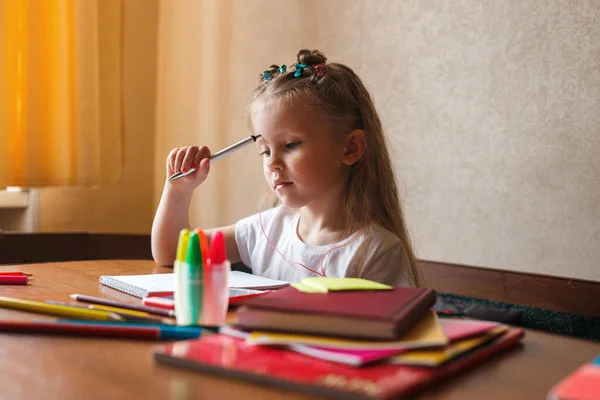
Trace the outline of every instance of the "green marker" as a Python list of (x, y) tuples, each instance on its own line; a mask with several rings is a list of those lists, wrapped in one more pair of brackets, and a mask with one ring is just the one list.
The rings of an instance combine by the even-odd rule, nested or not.
[[(186, 274), (187, 266), (186, 261), (189, 242), (189, 237), (190, 229), (182, 229), (179, 235), (176, 255), (176, 259), (174, 263), (175, 285), (174, 298), (175, 306), (175, 310), (184, 310), (185, 306), (182, 301), (187, 297), (187, 291)], [(177, 323), (180, 324), (180, 319), (177, 317)]]
[(182, 300), (183, 306), (183, 311), (180, 324), (180, 311), (176, 312), (178, 325), (198, 325), (201, 317), (203, 305), (204, 290), (203, 283), (203, 268), (199, 237), (196, 232), (190, 232), (188, 248), (185, 266), (184, 270), (186, 271), (185, 275), (186, 295)]

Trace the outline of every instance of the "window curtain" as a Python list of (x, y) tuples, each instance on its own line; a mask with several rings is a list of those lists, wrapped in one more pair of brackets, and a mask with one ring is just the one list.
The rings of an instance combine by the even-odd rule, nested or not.
[(120, 180), (123, 161), (122, 150), (122, 96), (121, 73), (123, 8), (121, 0), (1, 0), (0, 5), (0, 189), (7, 186), (30, 187), (65, 186), (91, 186), (115, 184)]

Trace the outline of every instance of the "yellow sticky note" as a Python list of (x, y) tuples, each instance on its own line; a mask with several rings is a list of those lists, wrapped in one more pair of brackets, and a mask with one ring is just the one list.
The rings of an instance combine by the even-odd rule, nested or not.
[(315, 286), (308, 285), (301, 282), (296, 282), (298, 283), (291, 283), (290, 286), (291, 286), (302, 292), (307, 293), (327, 293), (327, 289)]
[(322, 277), (310, 277), (302, 279), (300, 283), (304, 285), (303, 288), (310, 287), (316, 288), (320, 290), (318, 293), (325, 293), (329, 291), (362, 290), (389, 290), (394, 288), (391, 286), (368, 280), (359, 278), (344, 278)]

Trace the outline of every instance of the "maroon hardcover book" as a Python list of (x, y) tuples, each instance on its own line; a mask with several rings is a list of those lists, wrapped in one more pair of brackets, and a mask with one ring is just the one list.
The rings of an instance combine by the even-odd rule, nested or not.
[(391, 290), (379, 291), (346, 291), (322, 293), (303, 293), (292, 287), (288, 287), (243, 302), (237, 313), (237, 326), (244, 329), (281, 331), (371, 339), (385, 340), (398, 338), (428, 312), (435, 302), (436, 293), (433, 289), (419, 288), (395, 287)]
[(509, 348), (519, 342), (525, 333), (520, 329), (510, 328), (504, 335), (488, 344), (467, 353), (463, 356), (438, 368), (432, 368), (397, 365), (382, 363), (360, 367), (354, 367), (318, 359), (276, 347), (245, 345), (244, 340), (220, 334), (209, 336), (196, 340), (182, 341), (155, 348), (154, 355), (157, 362), (204, 372), (224, 375), (256, 382), (330, 397), (358, 399), (387, 399), (410, 395), (443, 379), (481, 363), (493, 355)]

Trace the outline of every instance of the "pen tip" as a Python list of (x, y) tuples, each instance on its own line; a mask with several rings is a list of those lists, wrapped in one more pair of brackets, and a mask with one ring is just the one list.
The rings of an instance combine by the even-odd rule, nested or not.
[(71, 298), (77, 300), (77, 298), (78, 294), (72, 294), (68, 296)]

